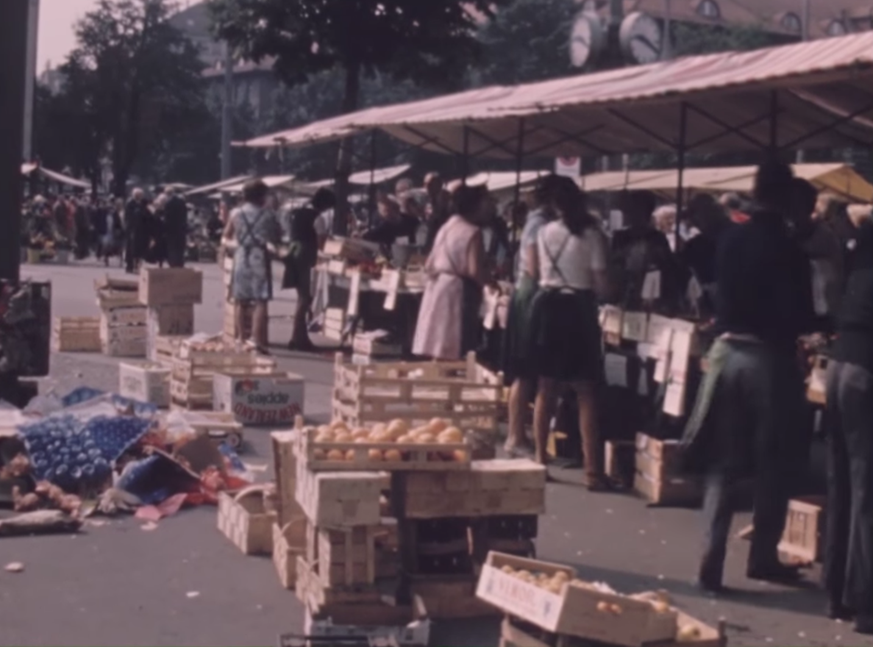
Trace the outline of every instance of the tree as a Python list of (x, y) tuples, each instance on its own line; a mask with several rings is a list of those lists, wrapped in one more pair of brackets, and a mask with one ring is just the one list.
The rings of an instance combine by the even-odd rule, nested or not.
[[(399, 81), (411, 80), (418, 84), (433, 84), (448, 87), (464, 78), (468, 65), (480, 55), (480, 44), (474, 35), (479, 21), (493, 17), (495, 8), (508, 5), (511, 0), (396, 0), (211, 0), (210, 6), (216, 35), (230, 43), (242, 58), (259, 61), (272, 56), (274, 70), (288, 86), (298, 86), (315, 75), (339, 68), (344, 76), (340, 114), (353, 112), (361, 106), (361, 79), (380, 71)], [(336, 178), (339, 203), (344, 210), (352, 159), (350, 146), (348, 140), (340, 146)], [(346, 230), (346, 217), (338, 217), (336, 222), (340, 232)]]
[(509, 85), (546, 80), (581, 73), (578, 69), (572, 67), (569, 52), (569, 38), (574, 20), (579, 11), (579, 4), (574, 0), (516, 0), (513, 4), (498, 13), (494, 18), (483, 25), (479, 32), (479, 37), (484, 53), (481, 67), (474, 71), (474, 84), (479, 85)]
[(90, 133), (97, 141), (102, 152), (110, 156), (114, 178), (113, 193), (119, 196), (125, 195), (127, 182), (136, 161), (160, 148), (167, 141), (185, 132), (202, 117), (203, 99), (201, 76), (202, 66), (195, 46), (167, 20), (175, 7), (167, 0), (100, 0), (96, 9), (86, 15), (76, 26), (77, 46), (61, 69), (66, 79), (64, 92), (69, 98), (76, 97), (81, 106), (83, 122), (89, 124)]

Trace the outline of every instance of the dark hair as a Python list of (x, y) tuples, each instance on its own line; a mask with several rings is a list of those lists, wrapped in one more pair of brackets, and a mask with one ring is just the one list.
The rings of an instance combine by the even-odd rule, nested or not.
[(561, 220), (573, 236), (579, 236), (588, 228), (595, 224), (595, 220), (587, 211), (587, 195), (581, 191), (577, 184), (568, 178), (558, 177), (553, 189), (552, 201)]
[(561, 182), (568, 178), (563, 178), (554, 174), (549, 174), (538, 178), (534, 190), (534, 195), (537, 205), (547, 205), (552, 202), (555, 189)]
[(461, 185), (455, 189), (452, 195), (452, 201), (453, 211), (468, 220), (475, 219), (477, 211), (483, 200), (487, 198), (488, 194), (488, 190), (486, 186), (473, 186)]
[(755, 178), (754, 195), (755, 200), (762, 206), (770, 206), (778, 203), (785, 198), (791, 187), (794, 176), (791, 166), (778, 160), (772, 159), (765, 162), (758, 167)]
[(242, 190), (244, 200), (252, 204), (259, 205), (263, 204), (267, 196), (269, 189), (263, 181), (257, 179), (246, 182)]
[(321, 188), (316, 191), (311, 201), (311, 204), (314, 209), (320, 213), (326, 210), (335, 208), (336, 204), (336, 198), (334, 193), (329, 189), (325, 188)]
[(794, 178), (791, 182), (791, 189), (789, 198), (791, 206), (791, 218), (799, 222), (812, 220), (812, 216), (817, 204), (818, 196), (818, 191), (811, 183), (804, 179), (800, 178)]

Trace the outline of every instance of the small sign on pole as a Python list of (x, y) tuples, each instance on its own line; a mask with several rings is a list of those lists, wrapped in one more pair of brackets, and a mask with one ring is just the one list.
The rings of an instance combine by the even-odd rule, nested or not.
[(581, 176), (581, 158), (577, 157), (558, 157), (556, 159), (555, 172), (557, 176), (568, 177), (577, 181)]

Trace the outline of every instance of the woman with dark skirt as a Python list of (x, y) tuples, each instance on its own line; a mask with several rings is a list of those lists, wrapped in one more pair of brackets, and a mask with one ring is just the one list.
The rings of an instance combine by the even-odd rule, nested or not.
[(824, 583), (829, 595), (831, 617), (843, 619), (854, 617), (856, 633), (873, 634), (873, 224), (865, 224), (859, 230), (853, 263), (837, 322), (837, 338), (832, 350), (827, 379), (828, 461), (828, 496)]
[(552, 204), (552, 194), (556, 181), (560, 183), (558, 176), (552, 175), (539, 179), (534, 193), (535, 209), (528, 214), (521, 236), (516, 268), (516, 285), (510, 302), (502, 355), (502, 369), (506, 384), (510, 387), (508, 409), (509, 431), (505, 449), (510, 455), (527, 454), (530, 446), (525, 430), (525, 421), (528, 404), (533, 400), (536, 390), (536, 378), (532, 370), (528, 344), (531, 306), (538, 289), (539, 260), (538, 255), (538, 235), (541, 228), (554, 219)]
[(595, 218), (588, 213), (585, 196), (572, 181), (562, 181), (554, 188), (553, 203), (558, 219), (542, 227), (538, 235), (539, 291), (533, 300), (530, 327), (530, 355), (538, 382), (534, 419), (537, 461), (545, 465), (549, 423), (554, 413), (557, 397), (562, 387), (570, 387), (577, 395), (587, 485), (590, 491), (603, 491), (609, 487), (602, 466), (602, 447), (596, 426), (596, 391), (602, 380), (603, 365), (597, 300), (607, 293), (607, 242)]

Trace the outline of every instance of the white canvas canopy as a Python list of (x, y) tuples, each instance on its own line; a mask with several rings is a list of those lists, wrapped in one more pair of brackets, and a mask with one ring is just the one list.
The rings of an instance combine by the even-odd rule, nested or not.
[(89, 190), (93, 187), (90, 182), (79, 180), (63, 174), (32, 163), (22, 164), (21, 171), (23, 175), (28, 176), (34, 173), (37, 173), (48, 180), (76, 188)]
[[(825, 164), (794, 164), (795, 175), (809, 181), (818, 189), (836, 194), (850, 201), (863, 202), (873, 201), (873, 186), (848, 165), (839, 163)], [(588, 192), (603, 191), (646, 190), (658, 192), (671, 192), (677, 189), (679, 181), (678, 169), (664, 169), (662, 170), (616, 171), (591, 174), (580, 178), (580, 186)], [(756, 167), (752, 166), (685, 169), (683, 176), (683, 187), (690, 190), (710, 192), (728, 192), (749, 193), (753, 188)]]

